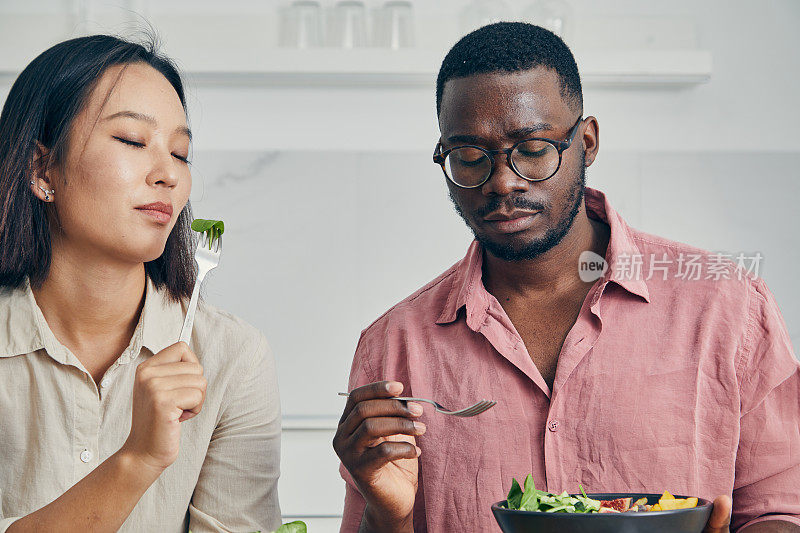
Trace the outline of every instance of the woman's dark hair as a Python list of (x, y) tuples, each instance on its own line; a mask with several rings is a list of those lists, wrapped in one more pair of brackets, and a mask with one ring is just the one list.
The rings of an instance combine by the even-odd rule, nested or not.
[[(51, 240), (45, 204), (30, 191), (30, 183), (35, 171), (64, 162), (68, 149), (68, 140), (72, 124), (86, 105), (93, 90), (104, 73), (110, 66), (145, 63), (161, 73), (172, 84), (186, 112), (185, 95), (180, 75), (173, 61), (157, 52), (157, 40), (151, 36), (148, 43), (140, 44), (109, 35), (94, 35), (72, 39), (55, 45), (38, 56), (26, 67), (13, 84), (0, 115), (0, 275), (0, 287), (18, 288), (28, 278), (33, 287), (40, 286), (48, 276), (51, 259)], [(146, 274), (158, 289), (166, 289), (172, 299), (179, 300), (191, 294), (196, 274), (192, 255), (191, 208), (187, 202), (167, 240), (163, 255), (145, 265)], [(44, 164), (37, 155), (39, 143), (49, 151)]]

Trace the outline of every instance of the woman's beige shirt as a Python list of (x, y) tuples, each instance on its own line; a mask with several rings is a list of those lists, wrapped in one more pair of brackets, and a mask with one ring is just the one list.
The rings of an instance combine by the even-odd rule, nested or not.
[[(132, 393), (136, 366), (178, 340), (185, 309), (148, 283), (143, 311), (130, 343), (97, 385), (78, 359), (56, 339), (36, 303), (29, 286), (14, 290), (0, 289), (0, 533), (15, 520), (52, 502), (121, 447), (130, 432)], [(262, 333), (235, 317), (204, 303), (199, 304), (190, 345), (203, 366), (209, 384), (202, 413), (181, 425), (180, 456), (145, 493), (119, 531), (136, 532), (272, 531), (281, 525), (277, 488), (280, 452), (280, 408), (274, 359)]]

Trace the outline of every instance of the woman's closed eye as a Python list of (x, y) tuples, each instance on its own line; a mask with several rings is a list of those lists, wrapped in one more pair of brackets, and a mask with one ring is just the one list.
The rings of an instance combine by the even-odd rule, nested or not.
[[(115, 136), (111, 136), (115, 139), (123, 143), (124, 144), (138, 148), (144, 148), (146, 145), (143, 143), (135, 141), (121, 137)], [(171, 155), (180, 161), (188, 164), (189, 162), (188, 157), (179, 155), (179, 154), (172, 153)]]
[(125, 144), (136, 147), (141, 148), (145, 147), (145, 145), (146, 144), (135, 141), (130, 140), (122, 137), (114, 136), (113, 137), (113, 138)]

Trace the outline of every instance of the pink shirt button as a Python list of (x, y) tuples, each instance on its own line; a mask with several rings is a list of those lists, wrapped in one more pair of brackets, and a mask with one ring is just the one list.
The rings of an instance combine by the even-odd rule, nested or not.
[(558, 420), (553, 420), (549, 422), (547, 426), (550, 431), (553, 432), (557, 431), (559, 424)]

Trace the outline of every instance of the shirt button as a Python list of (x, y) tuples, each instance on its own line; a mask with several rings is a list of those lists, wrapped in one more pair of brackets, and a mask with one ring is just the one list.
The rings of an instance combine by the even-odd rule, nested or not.
[(107, 378), (103, 378), (100, 384), (101, 386), (101, 388), (108, 388), (110, 384), (110, 380)]
[(80, 458), (82, 462), (87, 463), (91, 461), (93, 456), (92, 452), (87, 449), (86, 449), (80, 454)]
[(553, 420), (548, 423), (548, 429), (552, 432), (556, 432), (560, 423), (557, 420)]

